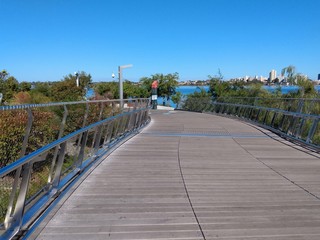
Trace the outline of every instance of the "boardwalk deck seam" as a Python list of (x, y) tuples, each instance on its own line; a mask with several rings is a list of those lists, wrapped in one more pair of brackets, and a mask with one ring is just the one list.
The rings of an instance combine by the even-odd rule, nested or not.
[(301, 189), (308, 194), (312, 196), (318, 200), (320, 200), (320, 197), (312, 193), (306, 189), (290, 179), (282, 174), (278, 171), (273, 168), (261, 160), (262, 159), (257, 158), (248, 151), (247, 149), (243, 148), (241, 144), (235, 139), (234, 140), (235, 142), (250, 155), (265, 166), (277, 174), (281, 177), (288, 181), (296, 186)]
[(191, 208), (198, 225), (199, 229), (200, 230), (204, 240), (206, 240), (206, 238), (205, 236), (202, 228), (198, 218), (195, 212), (192, 202), (190, 198), (186, 184), (182, 170), (181, 164), (180, 153), (180, 149), (181, 137), (179, 137), (178, 146), (178, 159), (179, 169), (183, 183), (184, 188)]

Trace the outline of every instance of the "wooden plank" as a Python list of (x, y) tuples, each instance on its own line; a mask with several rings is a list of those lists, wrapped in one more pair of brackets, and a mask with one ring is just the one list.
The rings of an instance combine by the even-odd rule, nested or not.
[(54, 216), (46, 222), (46, 226), (37, 237), (37, 239), (189, 239), (203, 239), (203, 233), (206, 239), (255, 239), (282, 240), (307, 239), (311, 240), (320, 239), (320, 176), (320, 160), (318, 155), (309, 155), (267, 136), (262, 132), (246, 124), (231, 119), (205, 114), (182, 112), (152, 111), (152, 123), (138, 135), (124, 144), (101, 163), (76, 190)]

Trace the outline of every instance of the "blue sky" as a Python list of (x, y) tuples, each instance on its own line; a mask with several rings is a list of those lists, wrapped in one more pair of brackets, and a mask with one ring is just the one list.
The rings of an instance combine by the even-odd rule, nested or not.
[(0, 24), (1, 28), (0, 45), (0, 70), (5, 69), (20, 81), (52, 81), (61, 80), (64, 76), (77, 71), (84, 71), (91, 74), (94, 81), (112, 81), (111, 73), (116, 72), (119, 65), (133, 64), (132, 68), (124, 69), (124, 78), (137, 82), (142, 77), (157, 73), (171, 73), (178, 72), (181, 80), (207, 79), (207, 75), (216, 75), (219, 68), (226, 79), (248, 75), (250, 76), (259, 75), (267, 76), (270, 70), (274, 69), (278, 71), (289, 65), (294, 65), (297, 71), (315, 79), (320, 71), (320, 0), (314, 0), (27, 0), (0, 0)]

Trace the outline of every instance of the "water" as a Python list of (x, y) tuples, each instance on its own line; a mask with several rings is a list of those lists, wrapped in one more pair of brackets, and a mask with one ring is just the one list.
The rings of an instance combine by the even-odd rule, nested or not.
[[(200, 92), (202, 88), (203, 89), (206, 91), (210, 90), (209, 89), (209, 86), (180, 86), (176, 88), (177, 93), (178, 92), (180, 92), (183, 94), (181, 95), (186, 95), (191, 94), (195, 92)], [(297, 92), (299, 88), (298, 86), (281, 86), (281, 90), (282, 94), (286, 94), (290, 92)], [(279, 87), (275, 86), (263, 86), (263, 88), (271, 92), (273, 92)], [(86, 95), (87, 98), (93, 97), (94, 95), (94, 90), (90, 88), (87, 92)], [(158, 97), (158, 105), (163, 105), (163, 99), (162, 97)], [(176, 107), (176, 103), (175, 105), (170, 99), (169, 103), (169, 106), (174, 107)], [(320, 85), (316, 85), (315, 88), (318, 92), (319, 94), (320, 92)], [(164, 104), (167, 105), (167, 101), (165, 101)]]
[[(203, 89), (206, 91), (210, 90), (209, 89), (209, 86), (179, 86), (176, 88), (176, 92), (180, 92), (183, 94), (181, 95), (186, 95), (193, 94), (195, 92), (200, 92), (202, 88)], [(173, 100), (169, 100), (169, 105), (168, 102), (165, 100), (164, 102), (162, 97), (158, 97), (157, 101), (158, 105), (163, 105), (167, 106), (168, 105), (175, 108), (176, 106), (176, 104), (171, 101)]]
[(87, 89), (86, 93), (86, 97), (87, 99), (91, 98), (95, 96), (94, 89), (90, 88), (88, 89)]
[[(299, 88), (298, 86), (281, 86), (281, 92), (282, 94), (286, 94), (292, 92), (298, 92)], [(276, 91), (279, 87), (277, 86), (263, 86), (263, 90), (264, 89), (272, 93)]]
[[(180, 86), (176, 88), (177, 93), (178, 92), (180, 92), (184, 95), (192, 94), (192, 93), (196, 92), (200, 92), (202, 87), (205, 91), (208, 91), (209, 90), (209, 86)], [(281, 86), (281, 92), (282, 94), (286, 94), (290, 92), (296, 92), (300, 89), (299, 88), (298, 86)], [(264, 86), (262, 87), (270, 92), (273, 92), (279, 87), (275, 86)], [(163, 105), (163, 98), (159, 97), (158, 98), (158, 105)], [(173, 103), (170, 99), (169, 104), (172, 107), (176, 107), (176, 105), (177, 104)], [(320, 92), (320, 85), (316, 85), (315, 88), (318, 92), (319, 94)], [(167, 103), (165, 100), (165, 105), (167, 105)]]

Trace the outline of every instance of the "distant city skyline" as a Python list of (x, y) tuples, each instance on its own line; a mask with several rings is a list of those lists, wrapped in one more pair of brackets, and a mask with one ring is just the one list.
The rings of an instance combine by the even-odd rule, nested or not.
[[(320, 51), (320, 24), (319, 17), (320, 1), (316, 0), (170, 0), (139, 0), (135, 1), (99, 0), (86, 1), (82, 0), (64, 0), (44, 1), (36, 0), (24, 1), (18, 0), (0, 1), (2, 35), (0, 39), (0, 70), (5, 69), (19, 81), (58, 81), (67, 75), (76, 71), (84, 71), (91, 74), (93, 81), (112, 81), (111, 73), (116, 73), (119, 65), (133, 64), (132, 68), (124, 70), (122, 78), (137, 81), (142, 77), (158, 73), (179, 73), (181, 81), (188, 80), (206, 79), (208, 75), (217, 75), (219, 68), (226, 80), (243, 76), (267, 76), (273, 68), (280, 73), (282, 68), (292, 65), (296, 67), (296, 72), (308, 75), (311, 79), (316, 80), (320, 71), (319, 61)], [(270, 38), (270, 32), (274, 33)]]

